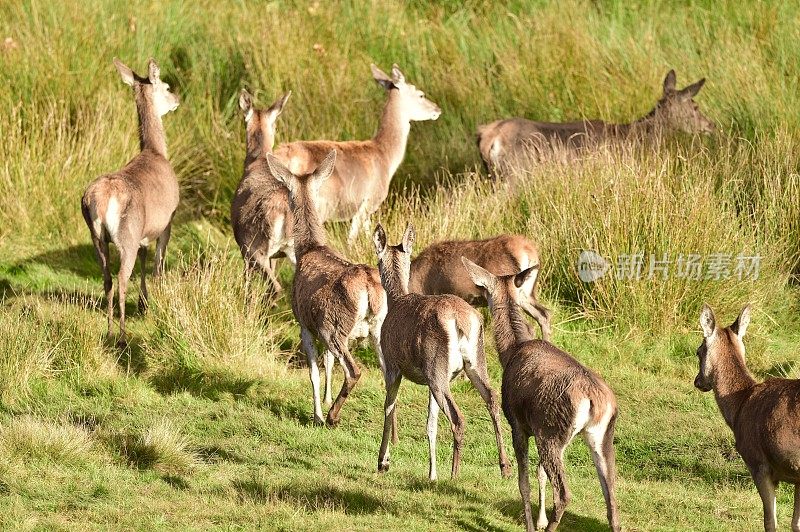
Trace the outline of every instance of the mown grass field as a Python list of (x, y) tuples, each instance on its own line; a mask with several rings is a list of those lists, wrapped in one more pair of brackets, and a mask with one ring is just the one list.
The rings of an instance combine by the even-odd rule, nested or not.
[[(542, 298), (555, 312), (554, 342), (600, 373), (617, 393), (621, 414), (616, 436), (622, 526), (629, 530), (759, 530), (762, 522), (759, 499), (711, 395), (694, 390), (699, 309), (705, 300), (729, 323), (748, 300), (756, 309), (747, 340), (749, 365), (757, 376), (800, 376), (796, 363), (798, 292), (794, 281), (800, 258), (800, 60), (800, 12), (794, 2), (588, 2), (250, 2), (107, 0), (81, 4), (27, 0), (0, 4), (0, 220), (0, 529), (416, 529), (516, 530), (523, 524), (516, 480), (501, 480), (488, 415), (476, 392), (462, 379), (454, 383), (456, 398), (468, 419), (461, 478), (449, 481), (450, 437), (442, 422), (438, 457), (441, 481), (427, 482), (426, 390), (405, 382), (399, 396), (400, 439), (387, 475), (376, 473), (384, 388), (371, 349), (357, 351), (366, 373), (343, 410), (341, 426), (333, 430), (312, 426), (308, 375), (298, 353), (298, 331), (285, 298), (272, 307), (242, 292), (242, 262), (229, 228), (229, 203), (242, 172), (245, 133), (235, 100), (244, 86), (265, 106), (286, 90), (294, 91), (278, 126), (278, 142), (305, 138), (364, 139), (374, 133), (385, 93), (369, 77), (370, 61), (387, 70), (393, 61), (444, 110), (440, 120), (413, 125), (406, 158), (397, 175), (389, 199), (377, 215), (395, 242), (410, 218), (417, 226), (419, 248), (438, 239), (523, 232), (542, 246)], [(171, 160), (181, 180), (182, 198), (162, 282), (151, 282), (151, 306), (145, 315), (136, 311), (137, 281), (128, 295), (130, 347), (120, 352), (106, 336), (101, 276), (78, 203), (89, 181), (124, 164), (137, 151), (136, 117), (130, 93), (110, 64), (115, 55), (138, 71), (154, 56), (183, 104), (165, 119)], [(527, 185), (512, 193), (491, 183), (480, 168), (473, 133), (477, 124), (512, 114), (553, 121), (592, 117), (628, 122), (651, 110), (668, 68), (676, 68), (681, 87), (703, 76), (709, 81), (696, 100), (720, 130), (711, 138), (672, 137), (650, 147), (603, 151), (572, 165), (544, 165), (527, 174)], [(574, 263), (583, 248), (609, 256), (638, 253), (744, 254), (761, 257), (758, 280), (604, 279), (590, 285), (579, 281)], [(605, 509), (593, 466), (581, 442), (568, 452), (572, 500), (562, 530), (605, 530)], [(343, 225), (328, 226), (332, 243), (352, 259), (375, 263), (371, 243), (364, 237), (348, 250)], [(779, 523), (788, 528), (792, 493), (784, 486), (779, 495)], [(501, 371), (489, 339), (490, 372), (497, 387)], [(280, 276), (289, 286), (292, 270), (284, 265)]]

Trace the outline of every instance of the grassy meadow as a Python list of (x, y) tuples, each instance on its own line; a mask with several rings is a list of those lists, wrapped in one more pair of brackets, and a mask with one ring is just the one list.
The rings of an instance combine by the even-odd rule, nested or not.
[[(83, 3), (24, 0), (0, 3), (0, 280), (0, 529), (144, 529), (519, 530), (523, 522), (516, 480), (500, 479), (489, 415), (468, 382), (458, 378), (452, 387), (468, 422), (460, 479), (448, 479), (452, 439), (441, 421), (438, 483), (427, 482), (426, 389), (404, 382), (399, 399), (400, 439), (387, 474), (376, 473), (384, 389), (373, 350), (357, 349), (364, 375), (342, 411), (342, 423), (333, 430), (313, 426), (307, 368), (299, 351), (299, 333), (286, 297), (272, 305), (242, 289), (242, 260), (230, 230), (229, 205), (242, 171), (245, 132), (236, 99), (244, 86), (265, 106), (290, 88), (294, 92), (278, 122), (278, 142), (299, 139), (360, 139), (373, 135), (386, 94), (370, 77), (370, 61), (388, 71), (393, 62), (444, 111), (438, 121), (413, 124), (405, 160), (398, 170), (389, 198), (377, 215), (395, 243), (409, 219), (416, 223), (418, 249), (439, 239), (485, 237), (504, 232), (524, 232), (541, 244), (543, 301), (555, 311), (554, 342), (603, 375), (617, 394), (621, 415), (617, 425), (618, 501), (626, 530), (757, 530), (762, 528), (761, 503), (711, 395), (693, 389), (700, 305), (708, 301), (723, 322), (732, 322), (745, 301), (755, 306), (747, 341), (749, 366), (757, 376), (800, 376), (797, 360), (800, 251), (800, 14), (794, 1), (567, 1), (311, 2), (97, 0)], [(138, 313), (138, 263), (128, 293), (130, 346), (120, 351), (106, 336), (102, 278), (80, 210), (80, 196), (91, 179), (121, 167), (138, 149), (133, 98), (110, 62), (117, 56), (139, 73), (152, 55), (182, 104), (165, 118), (169, 153), (183, 189), (163, 279), (150, 284), (150, 308)], [(521, 189), (512, 192), (484, 175), (473, 136), (477, 124), (513, 115), (552, 121), (592, 118), (626, 122), (648, 113), (660, 95), (662, 79), (674, 67), (680, 87), (706, 76), (697, 103), (719, 128), (713, 137), (673, 136), (651, 146), (601, 150), (576, 163), (542, 165), (526, 173)], [(575, 261), (585, 248), (611, 258), (637, 253), (759, 256), (758, 279), (604, 278), (589, 285), (578, 278)], [(605, 509), (593, 465), (582, 442), (567, 452), (572, 499), (561, 530), (606, 530)], [(330, 224), (330, 240), (349, 258), (375, 264), (372, 243), (364, 236), (348, 249), (345, 224)], [(784, 485), (778, 499), (779, 525), (789, 527), (792, 493)], [(499, 389), (500, 369), (491, 339), (486, 338), (492, 381)], [(290, 286), (292, 269), (283, 264), (280, 279)]]

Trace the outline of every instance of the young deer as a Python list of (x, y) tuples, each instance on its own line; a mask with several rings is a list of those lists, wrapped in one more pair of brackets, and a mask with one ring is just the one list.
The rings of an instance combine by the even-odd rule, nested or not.
[(537, 122), (521, 118), (513, 118), (500, 120), (478, 127), (477, 140), (481, 156), (488, 171), (503, 172), (507, 166), (516, 162), (515, 158), (526, 156), (539, 161), (546, 159), (555, 149), (564, 149), (568, 154), (607, 141), (614, 141), (660, 135), (664, 131), (711, 134), (715, 129), (714, 123), (703, 115), (693, 99), (705, 83), (705, 78), (680, 90), (676, 90), (676, 76), (674, 70), (670, 70), (664, 81), (662, 98), (647, 115), (629, 124), (614, 124), (596, 120), (584, 120), (566, 123), (555, 123)]
[(123, 81), (133, 88), (139, 123), (140, 153), (117, 172), (99, 177), (88, 186), (82, 198), (82, 214), (90, 231), (93, 244), (102, 269), (107, 303), (108, 335), (112, 335), (113, 315), (113, 294), (109, 260), (109, 242), (113, 242), (120, 252), (120, 267), (118, 275), (120, 318), (120, 346), (126, 342), (125, 321), (125, 297), (128, 283), (138, 254), (141, 270), (141, 290), (139, 305), (141, 309), (145, 308), (148, 296), (145, 281), (145, 267), (148, 243), (153, 240), (157, 241), (153, 276), (159, 276), (163, 270), (166, 248), (169, 240), (173, 216), (179, 201), (179, 188), (176, 176), (167, 158), (166, 139), (161, 117), (179, 106), (178, 96), (169, 92), (169, 86), (160, 79), (160, 69), (152, 58), (148, 61), (148, 77), (141, 77), (115, 58), (114, 63)]
[[(490, 239), (465, 241), (446, 241), (433, 244), (425, 249), (412, 261), (409, 288), (412, 293), (435, 294), (453, 294), (474, 305), (483, 306), (487, 304), (480, 290), (474, 284), (464, 268), (461, 259), (462, 255), (496, 275), (507, 275), (520, 272), (535, 264), (539, 264), (539, 256), (537, 246), (529, 239), (520, 235), (502, 235)], [(538, 303), (537, 286), (538, 275), (532, 274), (524, 285), (519, 287), (521, 308), (539, 323), (544, 341), (551, 341), (550, 310)]]
[(411, 121), (436, 120), (442, 112), (436, 104), (424, 97), (424, 93), (405, 81), (404, 76), (397, 65), (393, 65), (391, 78), (375, 66), (371, 65), (374, 80), (388, 91), (388, 97), (376, 135), (371, 140), (338, 142), (330, 141), (300, 141), (279, 145), (274, 154), (294, 173), (300, 175), (309, 173), (318, 166), (327, 153), (335, 149), (338, 155), (334, 173), (320, 190), (317, 205), (320, 221), (352, 219), (348, 239), (352, 243), (361, 228), (366, 232), (370, 229), (370, 217), (387, 197), (391, 179), (402, 161), (405, 153)]
[(314, 422), (323, 423), (319, 392), (319, 372), (317, 366), (317, 352), (314, 339), (318, 339), (325, 345), (324, 362), (326, 374), (326, 404), (331, 400), (330, 385), (334, 356), (343, 367), (345, 379), (338, 396), (328, 412), (327, 423), (331, 426), (338, 425), (341, 407), (359, 380), (361, 373), (347, 346), (351, 340), (370, 336), (383, 370), (383, 358), (381, 354), (381, 328), (387, 309), (386, 298), (377, 269), (347, 261), (327, 245), (324, 229), (319, 219), (315, 203), (321, 187), (333, 172), (337, 151), (333, 150), (312, 173), (296, 176), (270, 153), (266, 156), (271, 174), (288, 187), (294, 220), (294, 243), (297, 262), (292, 291), (292, 309), (300, 325), (302, 345), (308, 360), (314, 405)]
[(276, 122), (292, 92), (288, 92), (266, 109), (253, 107), (251, 95), (244, 89), (240, 93), (239, 106), (243, 113), (246, 127), (246, 153), (243, 176), (238, 186), (231, 205), (231, 220), (235, 239), (241, 251), (245, 264), (245, 274), (247, 279), (252, 271), (260, 271), (271, 283), (277, 294), (283, 290), (275, 274), (277, 258), (285, 257), (295, 264), (295, 256), (291, 237), (293, 224), (288, 191), (285, 186), (271, 175), (265, 158), (266, 154), (271, 152), (274, 145)]
[[(495, 343), (503, 369), (502, 396), (503, 411), (512, 428), (513, 443), (518, 465), (518, 483), (523, 502), (527, 531), (534, 530), (530, 500), (530, 489), (528, 475), (528, 440), (534, 436), (539, 454), (538, 476), (539, 488), (539, 509), (537, 528), (556, 529), (571, 498), (566, 481), (563, 452), (577, 434), (582, 434), (592, 454), (607, 507), (607, 518), (612, 530), (621, 530), (615, 499), (615, 453), (613, 441), (618, 406), (613, 392), (599, 376), (568, 354), (547, 342), (535, 340), (530, 327), (520, 311), (518, 290), (539, 267), (534, 265), (516, 275), (496, 276), (465, 258), (463, 263), (474, 283), (485, 291), (494, 324)], [(554, 511), (549, 525), (545, 511), (545, 488), (548, 477), (553, 487)]]
[(699, 371), (693, 384), (703, 392), (714, 391), (717, 404), (726, 422), (734, 433), (736, 448), (751, 474), (763, 503), (764, 529), (771, 532), (777, 528), (776, 503), (776, 489), (780, 481), (795, 484), (792, 531), (800, 532), (800, 419), (797, 414), (800, 401), (800, 380), (788, 379), (771, 379), (758, 384), (746, 367), (743, 339), (750, 321), (750, 306), (745, 306), (736, 321), (728, 327), (719, 329), (712, 309), (705, 304), (699, 317), (704, 337), (698, 351)]
[(454, 441), (451, 476), (456, 477), (459, 470), (464, 431), (464, 419), (450, 392), (450, 381), (464, 371), (487, 405), (493, 423), (499, 455), (501, 475), (510, 476), (511, 467), (504, 451), (496, 394), (490, 386), (484, 350), (482, 321), (478, 312), (462, 299), (452, 295), (425, 295), (409, 293), (408, 286), (414, 230), (410, 223), (399, 246), (388, 246), (383, 226), (378, 225), (373, 236), (381, 279), (388, 298), (388, 309), (381, 337), (384, 360), (384, 375), (386, 386), (385, 419), (377, 469), (382, 472), (389, 469), (388, 439), (393, 426), (397, 394), (403, 377), (430, 388), (427, 428), (430, 454), (429, 478), (436, 481), (436, 442), (438, 414), (440, 408), (450, 423)]

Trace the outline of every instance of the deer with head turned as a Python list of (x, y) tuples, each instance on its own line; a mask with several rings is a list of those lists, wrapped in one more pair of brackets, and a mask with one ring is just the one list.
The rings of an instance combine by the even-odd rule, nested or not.
[(598, 120), (586, 120), (564, 123), (537, 122), (522, 118), (503, 119), (478, 127), (477, 142), (482, 159), (488, 171), (503, 174), (512, 166), (532, 160), (541, 161), (546, 159), (556, 150), (565, 150), (568, 155), (575, 154), (585, 149), (605, 142), (658, 136), (665, 132), (678, 131), (695, 134), (711, 134), (715, 129), (714, 123), (702, 114), (694, 98), (705, 83), (704, 78), (682, 89), (676, 89), (676, 76), (674, 70), (670, 70), (664, 80), (662, 97), (649, 113), (636, 121), (626, 124), (609, 123)]
[(371, 68), (374, 80), (387, 91), (388, 96), (377, 132), (373, 138), (365, 141), (298, 141), (280, 145), (275, 151), (275, 156), (293, 172), (300, 175), (312, 172), (332, 149), (337, 151), (336, 166), (332, 175), (320, 189), (317, 205), (321, 222), (329, 221), (351, 220), (348, 241), (352, 242), (360, 230), (368, 231), (370, 227), (370, 217), (387, 197), (391, 179), (404, 158), (411, 122), (416, 121), (436, 120), (441, 113), (440, 107), (425, 97), (422, 91), (406, 81), (404, 76), (397, 65), (393, 65), (391, 78), (373, 64)]
[[(482, 292), (474, 284), (464, 268), (461, 259), (462, 255), (496, 275), (507, 275), (525, 270), (532, 265), (539, 264), (539, 254), (537, 246), (529, 239), (520, 235), (501, 235), (496, 237), (482, 240), (447, 241), (432, 244), (422, 251), (411, 263), (409, 290), (414, 293), (431, 294), (453, 294), (474, 305), (483, 306), (487, 304)], [(541, 329), (543, 339), (549, 342), (551, 338), (551, 311), (539, 303), (537, 297), (538, 275), (531, 275), (526, 283), (518, 288), (520, 294), (519, 303), (523, 310), (537, 322)]]
[(128, 283), (138, 255), (141, 271), (140, 310), (146, 307), (148, 295), (145, 280), (145, 269), (148, 245), (152, 240), (157, 241), (153, 276), (159, 276), (162, 272), (174, 214), (179, 202), (179, 188), (176, 176), (167, 158), (167, 148), (162, 116), (178, 107), (178, 97), (169, 91), (169, 85), (160, 79), (160, 69), (153, 59), (149, 60), (147, 77), (139, 76), (115, 57), (114, 64), (124, 83), (132, 87), (138, 115), (139, 127), (140, 152), (119, 171), (99, 177), (88, 186), (82, 198), (81, 207), (102, 270), (107, 304), (108, 335), (112, 335), (113, 317), (113, 289), (110, 268), (109, 242), (115, 243), (120, 255), (120, 266), (117, 278), (118, 282), (120, 317), (119, 327), (120, 333), (119, 344), (124, 345), (126, 340), (125, 319), (125, 299)]
[(386, 389), (384, 429), (379, 453), (378, 470), (385, 473), (389, 467), (389, 435), (395, 424), (394, 416), (398, 391), (403, 377), (430, 388), (427, 427), (430, 457), (429, 478), (436, 481), (436, 442), (438, 415), (440, 408), (450, 423), (453, 436), (453, 451), (451, 475), (454, 479), (459, 472), (464, 430), (464, 418), (452, 396), (449, 382), (463, 371), (479, 392), (489, 411), (493, 424), (499, 456), (501, 475), (510, 475), (510, 466), (505, 453), (499, 417), (499, 407), (496, 394), (490, 385), (484, 352), (482, 320), (478, 312), (462, 299), (452, 295), (426, 295), (410, 293), (408, 288), (414, 231), (413, 226), (408, 225), (401, 244), (389, 247), (383, 227), (379, 223), (373, 236), (381, 279), (387, 295), (388, 309), (382, 331), (381, 343), (384, 360), (384, 374)]
[[(563, 456), (565, 449), (576, 435), (582, 434), (590, 450), (600, 481), (607, 509), (607, 518), (612, 531), (620, 530), (619, 520), (615, 497), (615, 453), (613, 441), (617, 413), (617, 403), (613, 392), (600, 376), (580, 363), (570, 355), (545, 341), (534, 339), (530, 326), (521, 313), (519, 288), (537, 271), (537, 264), (517, 274), (496, 276), (465, 258), (463, 263), (474, 283), (485, 292), (493, 319), (495, 342), (503, 369), (502, 392), (502, 409), (512, 429), (513, 444), (518, 464), (518, 481), (523, 503), (527, 531), (534, 530), (531, 506), (528, 467), (529, 437), (534, 436), (538, 452), (539, 511), (536, 528), (556, 529), (571, 498), (566, 479)], [(552, 484), (554, 508), (549, 523), (545, 510), (545, 489), (548, 478)]]
[(287, 92), (267, 109), (254, 107), (250, 93), (243, 89), (239, 98), (239, 106), (244, 116), (246, 131), (246, 152), (243, 177), (238, 186), (231, 205), (231, 221), (235, 239), (241, 251), (245, 264), (245, 274), (248, 279), (251, 271), (259, 271), (269, 280), (275, 292), (280, 293), (282, 289), (275, 272), (278, 257), (286, 257), (294, 264), (295, 255), (291, 236), (293, 221), (288, 192), (285, 186), (271, 175), (265, 156), (273, 150), (277, 120), (292, 92)]
[(296, 263), (291, 302), (293, 312), (300, 326), (302, 346), (308, 360), (314, 405), (314, 421), (323, 423), (319, 392), (320, 379), (317, 364), (316, 338), (321, 341), (325, 348), (323, 360), (326, 373), (326, 404), (331, 400), (330, 386), (334, 359), (338, 359), (344, 370), (344, 383), (327, 416), (327, 425), (334, 426), (338, 424), (342, 406), (360, 378), (361, 372), (349, 350), (350, 340), (371, 337), (383, 370), (383, 358), (381, 354), (381, 327), (387, 310), (386, 297), (376, 268), (350, 262), (328, 246), (323, 226), (319, 219), (315, 203), (321, 188), (334, 171), (337, 151), (332, 150), (319, 166), (308, 174), (296, 175), (271, 154), (266, 156), (271, 175), (288, 187), (294, 220), (293, 231)]
[(794, 510), (792, 520), (792, 531), (800, 532), (800, 419), (797, 414), (800, 403), (800, 379), (769, 379), (759, 384), (747, 369), (743, 339), (750, 321), (750, 306), (745, 306), (736, 320), (728, 327), (718, 326), (714, 313), (708, 305), (704, 305), (700, 317), (703, 339), (698, 351), (699, 370), (694, 382), (695, 387), (704, 392), (713, 391), (722, 416), (733, 432), (737, 450), (750, 472), (762, 501), (765, 531), (774, 532), (777, 526), (776, 503), (776, 492), (779, 482), (794, 483)]

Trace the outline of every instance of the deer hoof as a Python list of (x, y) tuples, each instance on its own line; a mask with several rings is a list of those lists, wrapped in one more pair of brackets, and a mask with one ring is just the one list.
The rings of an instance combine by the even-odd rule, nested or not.
[(384, 473), (388, 471), (389, 469), (389, 464), (388, 460), (384, 462), (379, 462), (378, 466), (378, 470), (380, 473)]
[(320, 417), (316, 415), (314, 415), (313, 424), (317, 426), (321, 426), (325, 424), (325, 421)]
[(326, 421), (327, 426), (331, 428), (338, 426), (340, 420), (339, 417), (334, 417), (329, 414)]
[(502, 464), (500, 465), (502, 478), (509, 478), (511, 477), (513, 472), (511, 464), (507, 463), (506, 464)]

